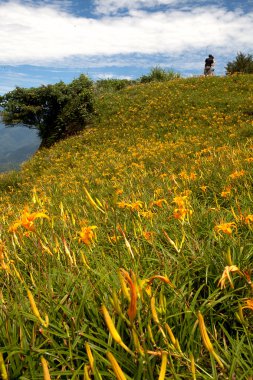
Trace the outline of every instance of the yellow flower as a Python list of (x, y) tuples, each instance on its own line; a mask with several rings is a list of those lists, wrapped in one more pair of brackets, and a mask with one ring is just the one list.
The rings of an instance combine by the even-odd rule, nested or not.
[[(128, 310), (128, 315), (130, 319), (131, 323), (135, 319), (137, 311), (137, 291), (135, 281), (134, 282), (127, 271), (123, 269), (120, 270), (120, 271), (128, 285), (130, 289), (130, 304)], [(135, 275), (131, 276), (134, 277), (134, 276)]]
[(192, 191), (189, 189), (185, 189), (181, 194), (182, 196), (189, 197), (191, 195)]
[(111, 244), (113, 244), (117, 243), (117, 241), (122, 237), (119, 235), (114, 235), (116, 234), (109, 236), (108, 234), (108, 239)]
[(180, 177), (184, 179), (188, 179), (188, 175), (187, 175), (186, 171), (181, 171), (179, 174)]
[(51, 380), (50, 374), (47, 361), (46, 360), (42, 355), (41, 360), (41, 362), (43, 370), (43, 374), (44, 380)]
[(8, 376), (5, 365), (3, 355), (0, 351), (0, 372), (2, 380), (8, 380)]
[(214, 350), (213, 346), (208, 335), (204, 320), (204, 319), (200, 311), (198, 311), (198, 318), (200, 331), (203, 342), (205, 346), (209, 352), (214, 358), (217, 361), (221, 368), (224, 368), (224, 366), (220, 358)]
[(87, 353), (88, 358), (91, 370), (94, 372), (94, 358), (90, 347), (88, 342), (85, 342), (86, 353)]
[(240, 177), (244, 176), (246, 172), (243, 170), (239, 171), (236, 171), (229, 175), (229, 178), (234, 179), (240, 178)]
[(14, 222), (12, 226), (10, 226), (9, 231), (10, 232), (14, 232), (16, 231), (18, 227), (22, 226), (23, 227), (27, 230), (30, 231), (34, 231), (35, 229), (34, 223), (35, 219), (40, 218), (45, 218), (49, 219), (48, 215), (46, 215), (45, 211), (42, 211), (30, 213), (28, 207), (25, 207), (21, 216), (18, 220)]
[(131, 203), (126, 206), (128, 207), (132, 210), (138, 210), (143, 207), (143, 202), (139, 201), (138, 201)]
[(120, 336), (113, 322), (105, 305), (102, 305), (101, 308), (106, 324), (110, 333), (112, 337), (115, 341), (117, 343), (121, 346), (129, 353), (132, 355), (134, 355), (132, 351), (125, 345)]
[(189, 176), (190, 181), (191, 180), (195, 180), (197, 177), (196, 173), (191, 172)]
[(174, 209), (173, 214), (174, 218), (182, 220), (184, 220), (187, 215), (189, 216), (193, 214), (192, 210), (185, 208), (181, 207), (183, 208), (178, 208)]
[(157, 199), (159, 200), (155, 200), (151, 202), (151, 207), (156, 206), (162, 208), (163, 203), (167, 203), (168, 202), (164, 199)]
[(186, 171), (183, 171), (179, 173), (179, 175), (182, 179), (189, 180), (195, 180), (197, 176), (196, 173), (192, 172), (188, 175)]
[(117, 379), (118, 380), (126, 380), (126, 378), (122, 370), (117, 361), (113, 355), (112, 353), (108, 352), (106, 354), (111, 364), (115, 375)]
[(190, 192), (189, 190), (185, 190), (184, 195), (174, 197), (173, 200), (173, 204), (174, 202), (177, 206), (178, 207), (174, 209), (173, 214), (174, 218), (184, 220), (186, 216), (188, 216), (192, 215), (193, 211), (191, 209), (187, 208), (187, 205), (189, 205), (188, 194), (189, 196)]
[(159, 375), (159, 379), (157, 380), (164, 380), (166, 375), (167, 364), (168, 360), (168, 353), (164, 351), (163, 353), (162, 351), (162, 362)]
[(119, 201), (121, 202), (117, 202), (117, 204), (119, 208), (123, 208), (127, 207), (127, 203), (123, 201)]
[(253, 312), (253, 299), (246, 299), (245, 301), (245, 305), (241, 308), (243, 309), (247, 308), (252, 310)]
[(227, 190), (225, 190), (221, 192), (221, 197), (226, 198), (231, 194), (231, 190), (229, 189)]
[(90, 245), (92, 241), (95, 237), (95, 234), (93, 230), (97, 228), (97, 226), (89, 226), (85, 227), (82, 227), (80, 233), (79, 231), (80, 239), (79, 237), (79, 242), (82, 242), (87, 245)]
[(230, 186), (226, 186), (221, 193), (221, 197), (226, 198), (231, 194), (231, 191), (232, 187)]
[(154, 232), (146, 231), (144, 231), (143, 234), (144, 238), (148, 241), (152, 241), (153, 240)]
[(173, 198), (173, 203), (174, 203), (180, 208), (186, 207), (185, 206), (187, 202), (187, 196), (177, 196)]
[(141, 216), (147, 219), (152, 219), (154, 215), (155, 214), (151, 212), (153, 211), (147, 210), (149, 211), (139, 211), (139, 216)]
[(220, 279), (218, 283), (218, 286), (221, 286), (221, 290), (222, 289), (226, 287), (226, 281), (228, 280), (230, 284), (231, 288), (235, 288), (234, 287), (232, 280), (230, 276), (230, 273), (236, 272), (240, 274), (241, 274), (241, 272), (237, 266), (233, 265), (229, 266), (226, 266)]
[(246, 158), (244, 161), (249, 163), (253, 162), (253, 157), (248, 157), (250, 158)]
[(9, 269), (8, 268), (8, 267), (5, 262), (5, 257), (4, 253), (5, 247), (3, 242), (2, 241), (1, 239), (0, 242), (0, 267), (5, 270)]
[(138, 201), (131, 203), (127, 203), (124, 201), (120, 201), (122, 202), (117, 202), (118, 207), (121, 208), (128, 208), (132, 210), (138, 210), (143, 207), (143, 202), (139, 201)]
[(203, 185), (199, 187), (201, 188), (200, 189), (204, 192), (206, 192), (206, 191), (208, 187), (209, 186)]
[(236, 229), (236, 225), (235, 222), (227, 222), (229, 223), (224, 223), (217, 225), (214, 227), (215, 231), (219, 233), (219, 232), (223, 232), (224, 234), (231, 235), (233, 231), (233, 229)]
[(253, 214), (250, 214), (246, 216), (244, 220), (245, 220), (245, 223), (250, 224), (248, 223), (253, 223)]
[(33, 296), (30, 290), (26, 288), (28, 297), (32, 310), (33, 313), (44, 327), (48, 327), (49, 323), (48, 317), (46, 314), (45, 319), (45, 320), (42, 319), (39, 311), (37, 307)]
[(146, 280), (147, 283), (147, 287), (150, 287), (155, 279), (158, 279), (166, 284), (167, 284), (173, 288), (175, 288), (175, 286), (170, 280), (167, 276), (157, 275), (155, 275)]

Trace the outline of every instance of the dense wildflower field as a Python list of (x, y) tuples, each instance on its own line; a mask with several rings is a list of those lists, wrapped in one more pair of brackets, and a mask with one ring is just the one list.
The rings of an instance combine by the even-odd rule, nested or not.
[(49, 149), (42, 149), (17, 172), (0, 175), (0, 372), (3, 379), (85, 379), (152, 380), (175, 379), (253, 379), (253, 263), (253, 77), (241, 75), (228, 77), (177, 79), (164, 83), (139, 84), (114, 93), (103, 93), (96, 98), (97, 114), (92, 125), (81, 134), (61, 142)]

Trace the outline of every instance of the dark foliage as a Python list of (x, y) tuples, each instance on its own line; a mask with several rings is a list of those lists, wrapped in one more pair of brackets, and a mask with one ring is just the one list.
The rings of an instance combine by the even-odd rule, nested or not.
[(253, 74), (253, 56), (249, 54), (248, 55), (244, 54), (241, 52), (239, 52), (234, 60), (230, 62), (228, 62), (226, 67), (225, 67), (227, 75), (237, 73)]
[(74, 134), (85, 126), (89, 122), (94, 111), (93, 86), (93, 82), (84, 75), (80, 75), (80, 77), (74, 80), (70, 84), (66, 84), (62, 81), (53, 85), (44, 85), (37, 88), (24, 88), (16, 87), (16, 89), (6, 94), (0, 98), (0, 104), (3, 108), (2, 116), (4, 124), (8, 126), (14, 126), (19, 124), (23, 124), (29, 128), (37, 128), (42, 141), (41, 146), (49, 146), (63, 138)]

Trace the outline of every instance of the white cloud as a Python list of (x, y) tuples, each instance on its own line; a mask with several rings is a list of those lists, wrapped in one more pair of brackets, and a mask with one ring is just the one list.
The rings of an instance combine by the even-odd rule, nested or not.
[(106, 73), (108, 72), (104, 72), (102, 73), (95, 73), (95, 76), (97, 80), (110, 79), (126, 79), (131, 80), (132, 78), (131, 76), (127, 75), (116, 75), (113, 73), (110, 72)]
[[(253, 13), (243, 14), (238, 11), (230, 12), (222, 8), (212, 7), (199, 7), (189, 11), (172, 10), (152, 12), (138, 10), (144, 0), (134, 1), (136, 7), (129, 14), (121, 17), (114, 15), (113, 17), (107, 16), (96, 19), (75, 16), (57, 9), (57, 2), (51, 3), (55, 6), (42, 5), (32, 6), (32, 1), (23, 4), (18, 2), (8, 2), (0, 5), (0, 43), (1, 49), (0, 64), (13, 64), (61, 65), (74, 64), (78, 61), (80, 65), (89, 58), (92, 65), (95, 61), (97, 56), (103, 56), (103, 65), (108, 58), (112, 62), (112, 55), (151, 54), (179, 55), (185, 52), (199, 51), (207, 48), (224, 55), (239, 51), (249, 52), (252, 46)], [(104, 0), (96, 3), (101, 9), (108, 4), (114, 9), (122, 7), (129, 1), (123, 0)], [(150, 5), (171, 3), (176, 0), (145, 0), (146, 4)], [(65, 0), (64, 5), (70, 4)]]

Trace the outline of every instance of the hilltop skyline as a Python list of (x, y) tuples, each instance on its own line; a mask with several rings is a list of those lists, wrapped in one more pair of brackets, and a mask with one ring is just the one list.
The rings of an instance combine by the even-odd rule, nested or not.
[(87, 74), (92, 80), (107, 78), (119, 78), (135, 79), (149, 72), (152, 67), (157, 66), (179, 72), (182, 76), (201, 75), (203, 71), (203, 63), (206, 56), (210, 53), (216, 57), (216, 75), (225, 75), (224, 67), (228, 61), (233, 60), (239, 51), (252, 55), (251, 39), (253, 26), (253, 0), (243, 1), (213, 0), (212, 4), (202, 0), (134, 0), (130, 2), (125, 0), (0, 0), (1, 53), (0, 62), (0, 94), (6, 93), (16, 87), (36, 87), (44, 84), (55, 83), (61, 80), (69, 82), (82, 73)]

